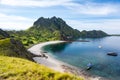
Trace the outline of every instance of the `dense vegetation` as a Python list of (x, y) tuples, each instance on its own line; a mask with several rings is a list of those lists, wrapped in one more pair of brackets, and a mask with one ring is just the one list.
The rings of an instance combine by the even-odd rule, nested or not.
[(53, 17), (51, 18), (44, 18), (42, 17), (40, 18), (36, 21), (34, 22), (33, 27), (32, 27), (28, 30), (33, 31), (31, 30), (40, 31), (42, 30), (43, 32), (45, 29), (45, 33), (47, 31), (52, 33), (54, 34), (49, 34), (46, 36), (45, 34), (45, 37), (49, 36), (49, 38), (54, 36), (55, 37), (59, 39), (64, 39), (62, 40), (69, 39), (74, 39), (79, 37), (81, 35), (78, 33), (81, 33), (77, 30), (72, 28), (68, 25), (67, 25), (65, 21), (60, 18)]
[(73, 75), (68, 74), (66, 73), (62, 73), (56, 72), (44, 66), (30, 61), (23, 59), (10, 57), (0, 56), (0, 80), (5, 80), (3, 79), (8, 80), (82, 80), (84, 79), (80, 79), (80, 78)]
[(26, 30), (22, 31), (9, 31), (7, 32), (11, 34), (11, 37), (14, 37), (22, 41), (22, 43), (26, 46), (30, 46), (31, 44), (35, 44), (39, 42), (47, 41), (56, 40), (71, 40), (76, 39), (80, 37), (85, 38), (95, 38), (107, 36), (107, 34), (105, 32), (101, 31), (95, 31), (97, 30), (89, 31), (83, 31), (81, 32), (76, 29), (71, 28), (69, 25), (67, 25), (65, 21), (64, 21), (60, 18), (53, 17), (51, 18), (44, 18), (42, 17), (40, 18), (36, 21), (34, 22), (33, 26)]

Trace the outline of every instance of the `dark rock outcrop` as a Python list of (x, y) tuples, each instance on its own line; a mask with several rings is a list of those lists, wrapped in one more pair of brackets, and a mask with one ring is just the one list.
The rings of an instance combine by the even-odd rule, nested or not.
[[(27, 50), (23, 45), (21, 41), (13, 39), (10, 39), (11, 43), (12, 43), (11, 50), (16, 53), (17, 57), (21, 57), (26, 58), (30, 60), (32, 60), (33, 56), (34, 57), (36, 56), (31, 53), (27, 51)], [(14, 56), (14, 55), (13, 54), (13, 56)]]
[(26, 48), (24, 46), (20, 40), (17, 40), (13, 38), (10, 38), (9, 34), (6, 32), (0, 29), (0, 55), (8, 56), (13, 57), (17, 57), (31, 60), (33, 61), (33, 59), (32, 58), (36, 56), (32, 54), (33, 53), (28, 52)]
[(11, 36), (9, 34), (1, 29), (0, 30), (0, 39), (9, 38)]

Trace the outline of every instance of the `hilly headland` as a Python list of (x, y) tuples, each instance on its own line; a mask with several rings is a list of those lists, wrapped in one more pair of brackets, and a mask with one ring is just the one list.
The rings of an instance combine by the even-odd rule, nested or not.
[[(74, 75), (66, 73), (63, 73), (64, 72), (65, 68), (61, 68), (62, 63), (47, 55), (47, 53), (44, 53), (42, 49), (41, 48), (46, 45), (69, 41), (76, 40), (79, 38), (99, 38), (108, 36), (108, 34), (100, 30), (86, 31), (85, 30), (80, 32), (79, 30), (75, 29), (74, 29), (67, 24), (66, 23), (63, 19), (59, 18), (55, 17), (49, 18), (47, 18), (41, 17), (33, 23), (33, 26), (26, 30), (16, 31), (15, 30), (9, 31), (2, 31), (4, 30), (0, 29), (0, 61), (1, 62), (0, 67), (0, 79), (11, 80), (18, 79), (27, 80), (25, 79), (34, 80), (32, 79), (39, 80), (84, 80), (80, 77), (78, 77)], [(46, 55), (48, 59), (45, 59)], [(34, 62), (38, 62), (38, 60), (40, 64)], [(58, 72), (56, 72), (59, 71), (63, 72), (62, 73)], [(47, 41), (52, 41), (54, 42), (49, 42)], [(44, 42), (48, 42), (48, 43), (42, 43)], [(51, 67), (51, 64), (52, 66), (55, 65), (53, 66), (55, 67)], [(57, 42), (54, 41), (58, 40)], [(58, 70), (56, 71), (53, 71), (55, 70)], [(35, 58), (38, 57), (40, 58)], [(56, 65), (53, 64), (58, 64)], [(50, 67), (51, 69), (49, 69)], [(60, 70), (64, 70), (62, 71)], [(38, 44), (39, 43), (41, 44)], [(38, 45), (35, 45), (36, 44)], [(33, 46), (34, 45), (36, 46)]]

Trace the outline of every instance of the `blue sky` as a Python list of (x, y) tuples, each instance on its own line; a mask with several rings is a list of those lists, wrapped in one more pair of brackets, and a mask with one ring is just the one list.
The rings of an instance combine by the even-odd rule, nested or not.
[(0, 28), (5, 29), (13, 29), (17, 30), (26, 29), (32, 26), (34, 21), (35, 21), (40, 17), (44, 17), (46, 18), (54, 16), (59, 17), (66, 21), (66, 23), (72, 27), (81, 31), (84, 30), (102, 30), (110, 34), (120, 34), (120, 0), (0, 0)]

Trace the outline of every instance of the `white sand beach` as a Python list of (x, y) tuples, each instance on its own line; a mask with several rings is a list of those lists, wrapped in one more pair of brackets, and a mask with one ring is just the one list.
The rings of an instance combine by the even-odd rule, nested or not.
[[(48, 56), (48, 58), (43, 57), (45, 58), (41, 57), (35, 57), (33, 58), (35, 61), (36, 62), (44, 65), (50, 68), (60, 72), (64, 72), (64, 69), (60, 66), (62, 65), (60, 61), (57, 60), (46, 54), (44, 54)], [(43, 46), (50, 44), (54, 44), (64, 42), (66, 41), (51, 41), (49, 42), (41, 43), (34, 46), (28, 49), (28, 51), (30, 51), (32, 53), (36, 55), (42, 55), (43, 50), (42, 49)]]
[[(74, 67), (70, 65), (55, 59), (47, 54), (47, 53), (45, 53), (44, 54), (48, 56), (48, 58), (42, 57), (35, 57), (33, 58), (35, 62), (42, 64), (54, 70), (61, 72), (67, 72), (72, 73), (76, 75), (82, 76), (82, 77), (86, 79), (84, 80), (100, 80), (101, 77), (99, 77), (93, 76), (95, 77), (85, 74), (87, 73), (83, 74), (85, 73), (81, 71), (83, 70), (79, 70)], [(39, 44), (32, 46), (34, 47), (32, 47), (27, 50), (36, 55), (42, 55), (43, 53), (43, 49), (42, 51), (42, 47), (46, 45), (60, 43), (65, 42), (66, 41), (48, 41), (50, 42), (46, 42), (40, 43)]]

